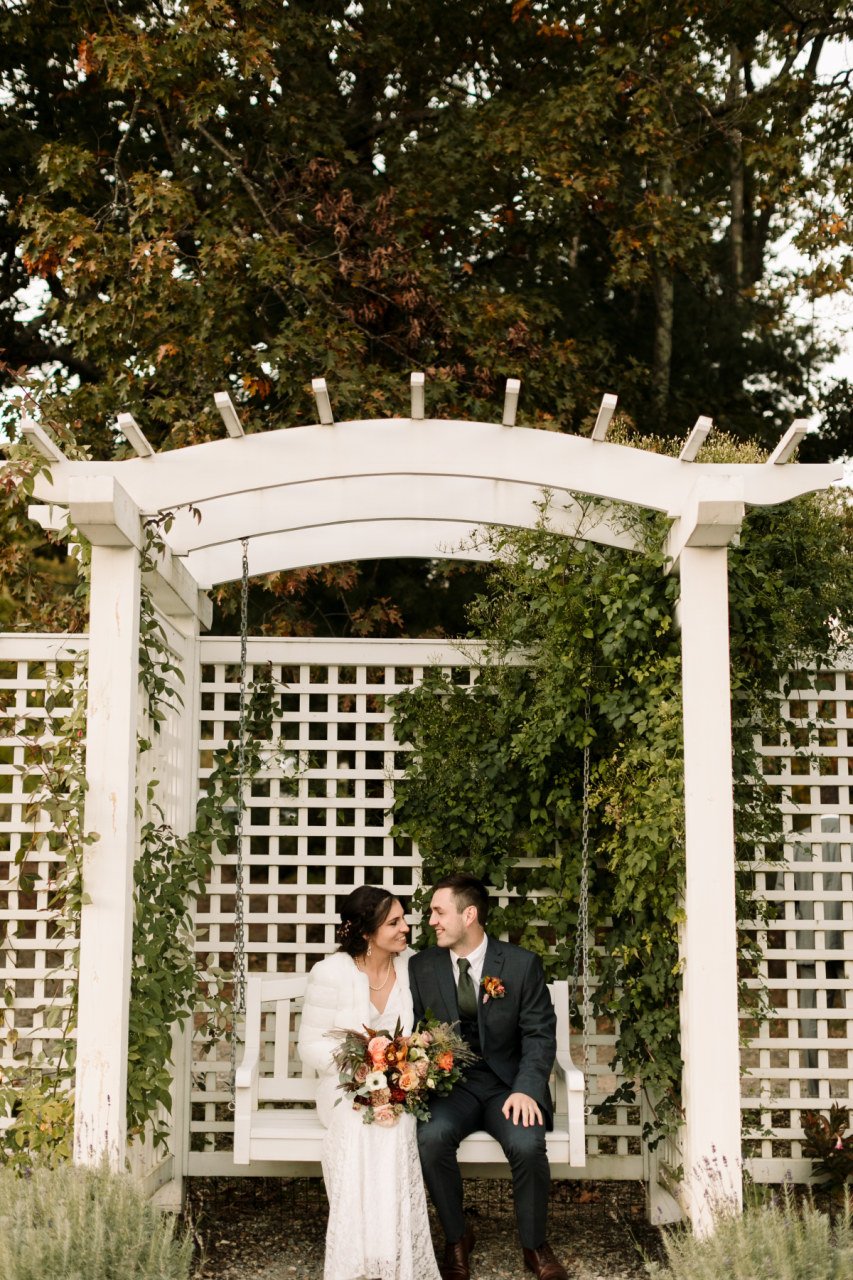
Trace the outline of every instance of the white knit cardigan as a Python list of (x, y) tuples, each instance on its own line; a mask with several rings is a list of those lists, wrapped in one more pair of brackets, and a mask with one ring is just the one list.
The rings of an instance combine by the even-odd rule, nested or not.
[[(336, 1100), (345, 1098), (338, 1088), (338, 1072), (331, 1058), (337, 1042), (327, 1034), (334, 1029), (349, 1029), (360, 1030), (371, 1023), (369, 982), (367, 975), (358, 968), (352, 958), (344, 952), (336, 952), (316, 964), (310, 972), (302, 1012), (298, 1041), (298, 1050), (301, 1062), (318, 1073), (317, 1108), (319, 1120), (328, 1127), (331, 1121)], [(408, 950), (392, 960), (401, 995), (403, 1031), (407, 1033), (413, 1029), (413, 1011), (408, 976), (408, 964), (412, 951)]]

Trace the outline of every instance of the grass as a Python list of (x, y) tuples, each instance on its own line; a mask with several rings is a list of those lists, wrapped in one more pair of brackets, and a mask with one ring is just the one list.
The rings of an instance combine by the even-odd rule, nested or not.
[(187, 1237), (176, 1238), (174, 1220), (148, 1204), (128, 1177), (104, 1169), (92, 1170), (65, 1165), (53, 1169), (37, 1168), (22, 1176), (9, 1169), (0, 1169), (0, 1277), (4, 1280), (188, 1280), (193, 1246)]

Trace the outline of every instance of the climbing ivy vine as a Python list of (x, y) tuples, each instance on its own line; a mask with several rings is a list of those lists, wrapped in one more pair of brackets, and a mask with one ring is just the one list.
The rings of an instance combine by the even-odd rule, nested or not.
[[(149, 1123), (155, 1145), (166, 1141), (169, 1129), (160, 1121), (161, 1107), (169, 1112), (173, 1029), (195, 1014), (209, 1039), (234, 1034), (227, 973), (198, 969), (191, 915), (217, 853), (233, 853), (237, 834), (240, 774), (238, 745), (233, 740), (216, 753), (204, 793), (197, 803), (194, 830), (182, 838), (166, 820), (157, 799), (156, 777), (137, 796), (139, 846), (134, 867), (133, 959), (128, 1046), (127, 1122), (129, 1136), (141, 1134)], [(56, 674), (49, 679), (42, 716), (14, 726), (25, 748), (24, 785), (31, 798), (24, 818), (34, 833), (17, 856), (19, 892), (31, 892), (37, 883), (28, 861), (39, 850), (55, 855), (48, 906), (53, 914), (51, 927), (70, 938), (80, 938), (84, 850), (99, 837), (84, 829), (85, 775), (86, 656), (83, 650), (57, 662)], [(14, 1120), (0, 1145), (0, 1160), (27, 1167), (37, 1158), (53, 1163), (71, 1156), (77, 983), (69, 983), (69, 1001), (41, 1009), (46, 1026), (61, 1028), (43, 1059), (32, 1060), (11, 1078), (0, 1078), (0, 1107)], [(140, 608), (140, 681), (152, 734), (157, 734), (169, 713), (180, 709), (183, 679), (148, 590), (143, 583)], [(249, 778), (282, 761), (283, 754), (276, 737), (277, 688), (267, 668), (251, 684), (244, 724), (243, 776)], [(154, 567), (173, 512), (146, 523), (140, 556), (143, 575)], [(44, 461), (21, 460), (21, 483), (28, 487)], [(81, 549), (81, 592), (87, 594), (89, 547), (73, 534)], [(152, 739), (139, 736), (139, 759), (152, 749)], [(14, 1002), (14, 992), (4, 985), (2, 1012)]]
[[(571, 972), (578, 903), (583, 745), (591, 750), (590, 812), (593, 842), (590, 918), (595, 944), (595, 1014), (616, 1026), (615, 1060), (626, 1083), (607, 1102), (636, 1100), (638, 1087), (646, 1093), (654, 1118), (644, 1134), (652, 1144), (678, 1123), (680, 1112), (679, 986), (678, 927), (682, 917), (684, 841), (680, 650), (675, 613), (679, 579), (665, 570), (660, 519), (626, 511), (622, 517), (641, 541), (641, 551), (629, 553), (551, 533), (547, 501), (538, 531), (494, 534), (492, 584), (470, 611), (471, 630), (486, 646), (470, 689), (437, 669), (393, 702), (397, 738), (413, 746), (394, 804), (395, 835), (419, 841), (426, 884), (462, 866), (511, 896), (495, 913), (493, 929), (540, 953), (552, 977)], [(779, 688), (798, 665), (829, 663), (853, 621), (850, 566), (853, 538), (850, 513), (840, 496), (828, 493), (749, 514), (740, 545), (730, 551), (731, 636), (739, 912), (745, 923), (740, 939), (743, 1004), (761, 1017), (762, 995), (747, 983), (758, 957), (755, 926), (766, 906), (752, 897), (752, 865), (759, 846), (763, 856), (781, 855), (781, 817), (774, 793), (761, 780), (755, 735), (776, 736), (783, 728)], [(758, 461), (752, 448), (722, 440), (708, 453), (711, 461)]]
[[(233, 853), (236, 848), (240, 773), (237, 742), (232, 741), (214, 754), (213, 767), (197, 806), (195, 828), (182, 838), (162, 819), (153, 796), (149, 796), (149, 817), (141, 825), (139, 854), (134, 869), (135, 910), (128, 1057), (128, 1133), (141, 1133), (150, 1121), (155, 1144), (165, 1142), (169, 1131), (158, 1119), (160, 1106), (171, 1111), (172, 1029), (196, 1015), (199, 1031), (211, 1041), (234, 1034), (230, 988), (231, 976), (216, 968), (199, 969), (191, 917), (196, 899), (203, 890), (217, 853)], [(279, 759), (280, 751), (275, 735), (276, 685), (268, 669), (258, 675), (250, 688), (244, 728), (244, 777), (254, 777)]]
[[(171, 1110), (172, 1052), (173, 1029), (195, 1015), (199, 1031), (210, 1040), (234, 1034), (229, 985), (231, 976), (218, 969), (199, 969), (192, 919), (194, 905), (207, 880), (216, 855), (234, 853), (238, 836), (241, 770), (239, 744), (233, 740), (214, 754), (212, 771), (197, 805), (194, 829), (183, 838), (166, 822), (156, 797), (156, 779), (149, 783), (140, 805), (139, 851), (134, 868), (133, 960), (128, 1046), (127, 1119), (129, 1135), (141, 1134), (150, 1122), (155, 1146), (168, 1140), (168, 1129), (159, 1116)], [(176, 664), (147, 588), (143, 584), (140, 619), (140, 684), (146, 698), (150, 726), (156, 734), (170, 712), (180, 709), (183, 674)], [(242, 777), (250, 779), (281, 760), (282, 752), (276, 737), (277, 689), (269, 668), (265, 668), (250, 687), (244, 723), (237, 728), (243, 735)], [(168, 512), (146, 523), (141, 559), (143, 573), (153, 568), (174, 513)], [(139, 738), (140, 759), (151, 747), (151, 741)]]

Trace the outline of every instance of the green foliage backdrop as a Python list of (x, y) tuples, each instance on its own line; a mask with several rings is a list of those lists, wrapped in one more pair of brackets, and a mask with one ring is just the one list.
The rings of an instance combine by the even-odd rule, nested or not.
[[(473, 629), (487, 644), (477, 681), (469, 691), (438, 671), (394, 701), (398, 737), (413, 747), (394, 809), (398, 834), (419, 841), (426, 883), (463, 866), (513, 896), (495, 915), (494, 929), (542, 953), (550, 973), (570, 973), (578, 908), (583, 746), (589, 742), (593, 764), (590, 794), (593, 849), (590, 920), (598, 950), (596, 1010), (618, 1021), (617, 1057), (627, 1082), (620, 1096), (633, 1096), (635, 1078), (647, 1091), (663, 1128), (675, 1121), (679, 1108), (678, 947), (684, 862), (680, 644), (674, 618), (678, 576), (664, 574), (660, 520), (624, 515), (646, 539), (644, 552), (632, 554), (551, 534), (546, 506), (540, 532), (498, 534), (492, 590), (479, 599), (472, 613)], [(740, 545), (730, 551), (731, 642), (737, 830), (742, 974), (754, 971), (755, 925), (763, 906), (751, 899), (751, 864), (757, 848), (778, 852), (782, 823), (775, 797), (762, 783), (754, 734), (777, 735), (782, 727), (779, 689), (794, 667), (832, 660), (841, 628), (853, 624), (853, 589), (849, 570), (853, 539), (851, 512), (838, 493), (830, 493), (749, 514)], [(717, 455), (751, 461), (750, 448), (719, 441)]]
[[(853, 32), (850, 5), (829, 0), (780, 5), (769, 0), (642, 0), (552, 4), (547, 0), (290, 0), (183, 0), (165, 5), (148, 0), (17, 0), (0, 8), (0, 162), (5, 198), (0, 207), (0, 384), (12, 384), (15, 370), (34, 372), (55, 398), (51, 416), (101, 459), (127, 449), (113, 431), (117, 412), (129, 409), (157, 447), (173, 447), (222, 435), (211, 393), (227, 386), (248, 432), (313, 421), (310, 377), (327, 373), (339, 419), (405, 413), (408, 371), (426, 369), (430, 410), (443, 417), (494, 419), (506, 375), (522, 378), (521, 422), (546, 429), (584, 431), (601, 393), (614, 390), (640, 430), (683, 435), (701, 411), (737, 437), (774, 443), (793, 415), (818, 409), (825, 428), (807, 447), (826, 456), (851, 451), (850, 387), (819, 380), (833, 342), (815, 331), (809, 301), (845, 288), (851, 265), (850, 73), (832, 72), (831, 47)], [(287, 634), (456, 634), (476, 574), (454, 568), (432, 593), (423, 565), (338, 567), (275, 576), (252, 600), (252, 630)], [(26, 622), (24, 592), (63, 593), (62, 561), (19, 555), (21, 530), (11, 527), (2, 566), (13, 597), (6, 616)], [(793, 240), (801, 265), (784, 267), (775, 250)], [(0, 400), (10, 434), (17, 433), (17, 408)], [(218, 601), (226, 615), (235, 602), (226, 588)]]

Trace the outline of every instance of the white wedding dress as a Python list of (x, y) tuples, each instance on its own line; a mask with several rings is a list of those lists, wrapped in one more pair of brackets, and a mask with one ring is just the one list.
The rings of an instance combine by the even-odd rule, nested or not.
[[(365, 1125), (344, 1094), (336, 1107), (323, 1144), (322, 1167), (329, 1203), (324, 1280), (440, 1280), (431, 1239), (424, 1188), (417, 1147), (416, 1120), (406, 1113), (389, 1129), (376, 1124)], [(399, 1016), (406, 1034), (413, 1028), (406, 1024), (399, 987), (396, 983), (382, 1014), (371, 1007), (371, 1027), (392, 1033)]]

